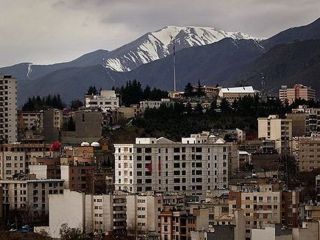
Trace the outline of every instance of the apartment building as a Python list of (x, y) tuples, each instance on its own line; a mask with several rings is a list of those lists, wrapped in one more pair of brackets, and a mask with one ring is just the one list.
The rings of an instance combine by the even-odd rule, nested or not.
[(299, 226), (299, 210), (300, 196), (300, 192), (298, 191), (282, 191), (282, 210), (281, 208), (282, 214), (282, 225), (286, 226), (290, 228), (297, 227)]
[(113, 233), (117, 235), (125, 235), (126, 231), (126, 194), (119, 192), (112, 195), (94, 195), (77, 192), (75, 191), (65, 190), (63, 195), (50, 195), (49, 199), (50, 203), (49, 213), (49, 227), (44, 228), (52, 238), (60, 238), (60, 229), (62, 224), (65, 223), (72, 228), (76, 228), (85, 233), (103, 233), (108, 234)]
[(0, 180), (0, 185), (3, 189), (3, 208), (7, 212), (10, 210), (25, 210), (31, 217), (35, 218), (49, 214), (49, 194), (63, 194), (63, 180), (57, 179), (45, 179), (41, 180), (35, 179), (15, 179), (13, 180)]
[(260, 228), (265, 226), (269, 224), (277, 224), (281, 223), (281, 211), (282, 201), (281, 199), (282, 195), (280, 191), (273, 189), (273, 185), (267, 185), (259, 185), (253, 188), (252, 186), (242, 186), (235, 191), (231, 190), (229, 194), (229, 213), (230, 215), (234, 214), (234, 211), (238, 209), (242, 209), (244, 213), (246, 224), (246, 236), (250, 238), (250, 229), (255, 228)]
[(319, 221), (305, 221), (307, 222), (302, 222), (301, 227), (293, 228), (292, 231), (292, 239), (295, 240), (306, 240), (304, 239), (313, 240), (318, 240), (320, 237), (320, 225)]
[(101, 90), (99, 95), (86, 95), (85, 98), (85, 107), (88, 108), (99, 108), (104, 112), (108, 111), (109, 110), (115, 110), (119, 108), (119, 98), (115, 92), (114, 90)]
[(0, 142), (9, 143), (17, 142), (17, 83), (16, 79), (9, 75), (0, 75)]
[(294, 101), (298, 99), (302, 99), (307, 101), (312, 100), (314, 101), (316, 96), (315, 90), (308, 86), (305, 86), (301, 84), (296, 84), (291, 88), (289, 88), (285, 85), (281, 86), (281, 87), (279, 90), (279, 98), (283, 103), (287, 102), (289, 105), (293, 103)]
[(279, 154), (284, 153), (288, 153), (291, 151), (292, 147), (292, 120), (290, 119), (283, 119), (276, 115), (270, 115), (269, 117), (263, 118), (258, 118), (258, 138), (260, 139), (267, 140), (271, 140), (275, 142), (275, 148), (278, 152)]
[(63, 164), (59, 167), (61, 167), (61, 177), (65, 182), (64, 187), (71, 190), (75, 191), (86, 192), (87, 188), (88, 188), (87, 183), (88, 185), (88, 179), (87, 179), (89, 175), (93, 174), (96, 168), (96, 166), (92, 165), (88, 165), (84, 163), (77, 163), (75, 164), (71, 164), (67, 165)]
[(298, 167), (299, 171), (304, 172), (310, 172), (314, 170), (315, 169), (320, 168), (320, 138), (316, 137), (301, 137), (296, 140), (296, 149), (297, 147), (295, 154)]
[(45, 140), (50, 143), (54, 141), (59, 140), (60, 136), (60, 130), (62, 129), (63, 121), (63, 114), (61, 110), (52, 108), (53, 109), (50, 109), (44, 110), (43, 121), (43, 132)]
[(160, 217), (160, 239), (167, 240), (176, 240), (174, 239), (184, 240), (191, 239), (191, 232), (196, 230), (196, 218), (194, 215), (189, 213), (185, 210), (175, 210), (171, 207), (165, 207), (163, 211), (161, 212)]
[(136, 138), (135, 144), (115, 144), (115, 186), (116, 190), (123, 190), (135, 193), (149, 191), (172, 192), (181, 192), (198, 195), (205, 195), (207, 191), (221, 190), (228, 188), (229, 145), (225, 143), (222, 139), (211, 138), (209, 132), (204, 132), (200, 134), (193, 134), (188, 138), (182, 138), (182, 142), (174, 142), (165, 138)]
[(32, 159), (39, 157), (50, 156), (51, 152), (50, 149), (50, 145), (46, 144), (20, 144), (4, 144), (0, 145), (0, 175), (1, 179), (12, 179), (14, 174), (24, 173), (28, 173), (28, 167)]
[(287, 118), (292, 119), (293, 132), (293, 136), (316, 136), (320, 134), (320, 108), (308, 108), (308, 107), (304, 105), (292, 110), (292, 114), (287, 114)]
[(118, 112), (119, 112), (122, 118), (127, 119), (137, 117), (141, 112), (141, 108), (140, 110), (139, 104), (133, 104), (128, 107), (124, 106), (122, 106), (118, 108)]
[(28, 166), (29, 170), (29, 174), (33, 174), (38, 179), (61, 179), (60, 158), (58, 157), (37, 157), (32, 160)]
[(43, 111), (35, 112), (37, 111), (20, 111), (18, 112), (19, 128), (22, 130), (42, 130), (43, 128)]
[(157, 236), (159, 232), (160, 228), (159, 224), (160, 222), (160, 214), (162, 207), (162, 195), (158, 194), (154, 194), (153, 192), (142, 193), (144, 194), (134, 195), (128, 195), (126, 199), (127, 207), (126, 205), (127, 213), (126, 215), (127, 219), (127, 234), (130, 236), (143, 237), (153, 233), (153, 236)]
[(243, 86), (245, 87), (240, 87), (222, 88), (220, 90), (218, 96), (225, 99), (230, 103), (232, 103), (237, 100), (246, 96), (250, 96), (252, 97), (260, 93), (258, 92), (260, 91), (254, 90), (252, 86)]

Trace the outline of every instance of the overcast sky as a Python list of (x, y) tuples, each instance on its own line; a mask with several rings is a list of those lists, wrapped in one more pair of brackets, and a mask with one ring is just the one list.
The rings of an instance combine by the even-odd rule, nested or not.
[(209, 26), (218, 28), (228, 31), (239, 31), (259, 37), (268, 37), (280, 31), (290, 27), (304, 25), (313, 21), (320, 17), (320, 0), (0, 0), (0, 67), (21, 62), (29, 62), (45, 64), (71, 60), (85, 53), (98, 49), (104, 49), (111, 50), (131, 41), (147, 32), (156, 30), (168, 25), (189, 26)]

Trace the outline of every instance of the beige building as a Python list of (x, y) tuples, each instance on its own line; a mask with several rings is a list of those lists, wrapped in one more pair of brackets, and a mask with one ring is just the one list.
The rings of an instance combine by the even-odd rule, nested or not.
[(48, 109), (44, 111), (43, 120), (43, 126), (44, 132), (43, 132), (46, 142), (48, 142), (50, 143), (54, 141), (59, 140), (60, 136), (60, 130), (62, 129), (63, 121), (63, 114), (61, 110), (51, 108), (53, 109)]
[(9, 210), (25, 210), (26, 214), (30, 214), (30, 217), (36, 218), (45, 215), (49, 214), (49, 194), (63, 194), (63, 180), (56, 179), (52, 179), (40, 180), (34, 179), (36, 180), (1, 180), (0, 184), (3, 189), (3, 205), (4, 209)]
[(126, 119), (133, 118), (139, 115), (141, 110), (140, 109), (138, 104), (133, 104), (128, 107), (124, 106), (119, 107), (118, 110), (119, 113), (123, 115), (121, 116)]
[(280, 116), (274, 115), (270, 115), (269, 117), (265, 118), (258, 118), (258, 138), (264, 140), (270, 140), (275, 141), (275, 147), (279, 154), (280, 153), (287, 153), (291, 151), (292, 147), (292, 120), (290, 119), (282, 119), (278, 117)]
[(102, 112), (99, 111), (82, 110), (76, 111), (73, 118), (75, 126), (75, 131), (63, 131), (62, 134), (62, 139), (61, 139), (64, 144), (68, 144), (73, 145), (79, 144), (82, 142), (95, 142), (102, 138), (102, 133), (103, 117)]
[(225, 88), (221, 88), (218, 95), (221, 98), (225, 98), (229, 103), (233, 103), (234, 101), (246, 96), (252, 96), (252, 97), (258, 94), (260, 92), (256, 90), (254, 90), (252, 86), (246, 86), (244, 87), (237, 87)]
[(136, 138), (136, 144), (115, 144), (115, 186), (116, 190), (125, 190), (133, 193), (149, 191), (172, 192), (182, 192), (205, 196), (207, 191), (223, 190), (228, 188), (228, 178), (229, 150), (230, 145), (226, 144), (224, 140), (220, 139), (211, 138), (209, 132), (204, 132), (200, 134), (193, 134), (188, 138), (182, 138), (182, 142), (174, 142), (165, 138)]
[(19, 121), (20, 125), (20, 129), (25, 130), (34, 130), (32, 129), (38, 130), (42, 130), (43, 128), (43, 111), (35, 112), (24, 111), (20, 111), (18, 114)]
[(292, 229), (292, 240), (319, 240), (320, 238), (320, 233), (319, 228), (320, 230), (320, 225), (319, 221), (311, 221), (309, 222), (304, 222), (302, 223), (302, 227)]
[(41, 157), (48, 156), (53, 153), (50, 150), (50, 145), (46, 144), (20, 144), (6, 144), (0, 145), (0, 179), (12, 179), (14, 174), (24, 173), (28, 173), (28, 167), (31, 161), (36, 158)]
[(157, 109), (158, 108), (163, 104), (166, 105), (168, 105), (172, 103), (170, 100), (170, 99), (165, 98), (158, 101), (152, 100), (148, 100), (140, 101), (139, 105), (140, 107), (141, 112), (143, 112), (148, 108), (152, 109), (155, 108)]
[(0, 142), (2, 141), (6, 143), (10, 143), (17, 142), (17, 81), (12, 76), (8, 75), (0, 75)]
[(151, 193), (147, 193), (136, 195), (128, 195), (126, 199), (126, 203), (127, 215), (126, 213), (127, 221), (127, 234), (131, 236), (145, 236), (151, 233), (154, 235), (157, 235), (160, 229), (159, 228), (160, 216), (160, 212), (162, 208), (162, 196), (159, 194), (153, 194), (153, 192), (149, 192)]
[(286, 114), (286, 118), (291, 120), (292, 122), (292, 135), (293, 137), (297, 137), (306, 136), (307, 134), (308, 129), (307, 126), (307, 115), (308, 114), (299, 112), (300, 113), (290, 113)]
[[(242, 209), (245, 217), (246, 225), (245, 223), (247, 229), (257, 228), (261, 228), (266, 226), (269, 224), (281, 224), (281, 210), (282, 202), (281, 197), (282, 195), (280, 191), (275, 191), (272, 185), (259, 185), (256, 189), (249, 187), (244, 186), (240, 188), (235, 191), (231, 190), (229, 194), (229, 213), (230, 215), (234, 214), (234, 211), (238, 209)], [(250, 237), (250, 235), (247, 231), (247, 237)]]
[(315, 169), (320, 168), (320, 160), (319, 162), (320, 154), (320, 138), (316, 137), (302, 137), (295, 140), (296, 144), (295, 143), (296, 149), (295, 154), (299, 171), (304, 172), (309, 172), (314, 170)]
[(287, 118), (288, 118), (292, 119), (293, 131), (294, 136), (315, 136), (320, 135), (320, 108), (308, 108), (308, 107), (304, 105), (300, 105), (297, 109), (292, 109), (292, 114), (287, 114)]
[(309, 204), (311, 205), (306, 205), (304, 206), (305, 214), (305, 220), (308, 221), (320, 221), (320, 206), (314, 205), (313, 205)]
[(114, 90), (101, 90), (100, 94), (94, 95), (86, 95), (85, 98), (85, 107), (88, 108), (99, 108), (104, 112), (108, 111), (109, 110), (117, 110), (115, 109), (119, 108), (119, 98), (115, 92)]
[(293, 103), (295, 100), (299, 99), (308, 100), (306, 101), (313, 100), (314, 102), (315, 98), (315, 90), (310, 87), (302, 85), (303, 84), (296, 84), (291, 88), (289, 88), (285, 85), (281, 86), (281, 87), (279, 90), (279, 98), (283, 103), (287, 102), (289, 105)]

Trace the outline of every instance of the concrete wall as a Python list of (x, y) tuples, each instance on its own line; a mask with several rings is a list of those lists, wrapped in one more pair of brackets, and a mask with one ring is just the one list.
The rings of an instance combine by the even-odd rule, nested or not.
[(68, 190), (64, 190), (64, 195), (49, 195), (49, 224), (50, 230), (49, 235), (53, 238), (60, 238), (60, 231), (61, 225), (66, 223), (71, 228), (78, 228), (82, 231), (85, 231), (84, 222), (85, 210), (84, 205), (85, 201), (85, 197), (84, 193), (72, 192)]
[(267, 227), (263, 229), (252, 229), (251, 232), (251, 240), (275, 240), (275, 228), (273, 227)]

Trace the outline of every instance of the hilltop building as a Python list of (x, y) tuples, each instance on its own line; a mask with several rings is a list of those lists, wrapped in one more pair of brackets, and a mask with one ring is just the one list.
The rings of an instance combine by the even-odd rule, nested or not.
[(291, 88), (289, 88), (285, 85), (281, 86), (281, 87), (279, 90), (279, 98), (283, 103), (287, 102), (289, 105), (293, 103), (294, 101), (298, 99), (302, 99), (307, 101), (312, 100), (314, 101), (316, 96), (315, 90), (308, 86), (305, 86), (301, 84), (296, 84)]
[(85, 98), (85, 107), (88, 108), (98, 108), (105, 112), (109, 110), (115, 110), (119, 108), (119, 98), (115, 92), (114, 90), (102, 90), (101, 89), (100, 94), (94, 95), (86, 95)]
[(225, 98), (229, 103), (233, 103), (234, 101), (238, 100), (243, 97), (248, 96), (252, 96), (252, 97), (259, 93), (259, 91), (255, 90), (254, 90), (252, 86), (246, 86), (242, 87), (237, 87), (225, 88), (221, 88), (218, 95), (221, 98)]

